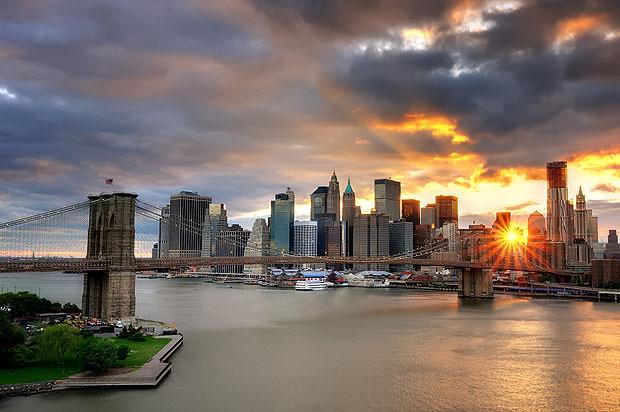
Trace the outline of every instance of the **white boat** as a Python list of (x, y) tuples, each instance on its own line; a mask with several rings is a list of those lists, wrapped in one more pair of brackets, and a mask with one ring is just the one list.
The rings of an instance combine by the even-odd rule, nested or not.
[(326, 290), (328, 287), (328, 283), (319, 279), (308, 279), (306, 280), (297, 281), (295, 285), (295, 290), (305, 291)]

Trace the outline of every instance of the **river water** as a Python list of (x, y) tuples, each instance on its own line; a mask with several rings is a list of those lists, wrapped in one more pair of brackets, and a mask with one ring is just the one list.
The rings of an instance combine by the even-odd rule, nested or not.
[[(476, 303), (461, 301), (453, 294), (416, 291), (353, 288), (315, 292), (300, 292), (245, 286), (226, 288), (197, 280), (137, 279), (137, 316), (175, 323), (185, 337), (184, 345), (172, 358), (172, 372), (158, 388), (151, 390), (94, 390), (51, 393), (0, 401), (0, 410), (31, 411), (145, 411), (399, 411), (596, 410), (605, 411), (620, 410), (620, 304), (553, 300), (533, 300), (498, 295), (494, 300)], [(30, 290), (48, 298), (81, 303), (81, 276), (66, 274), (38, 274), (0, 275), (0, 290)]]

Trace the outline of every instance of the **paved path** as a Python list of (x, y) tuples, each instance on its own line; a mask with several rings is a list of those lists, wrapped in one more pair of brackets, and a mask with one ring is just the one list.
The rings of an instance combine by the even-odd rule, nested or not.
[(182, 345), (183, 339), (183, 335), (169, 335), (155, 338), (172, 338), (172, 340), (152, 357), (150, 361), (144, 364), (140, 369), (124, 373), (117, 374), (113, 369), (102, 375), (93, 375), (89, 372), (84, 372), (56, 382), (55, 389), (77, 388), (84, 387), (129, 387), (133, 386), (150, 387), (155, 387), (167, 374), (171, 369), (171, 364), (167, 361), (173, 353)]

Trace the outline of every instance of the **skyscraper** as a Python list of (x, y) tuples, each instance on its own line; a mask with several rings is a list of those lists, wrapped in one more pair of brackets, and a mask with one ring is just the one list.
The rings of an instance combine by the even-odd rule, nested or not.
[[(244, 230), (239, 224), (233, 224), (220, 232), (217, 241), (217, 248), (219, 256), (234, 257), (244, 256), (245, 249), (250, 235), (250, 231)], [(243, 265), (237, 265), (223, 265), (216, 267), (216, 271), (222, 273), (243, 273)]]
[(342, 255), (342, 237), (341, 222), (337, 221), (329, 222), (325, 227), (325, 255), (335, 257)]
[(224, 204), (210, 204), (203, 223), (201, 257), (222, 256), (222, 251), (218, 249), (218, 240), (222, 232), (228, 229), (227, 213)]
[(493, 231), (498, 232), (506, 232), (510, 229), (511, 225), (511, 212), (496, 212), (496, 219), (492, 226)]
[(592, 216), (592, 210), (588, 208), (587, 212), (588, 216), (588, 240), (590, 244), (596, 243), (599, 242), (598, 221), (598, 217), (594, 216)]
[(340, 198), (339, 183), (334, 170), (328, 187), (327, 202), (326, 213), (332, 213), (336, 215), (336, 221), (340, 221), (341, 212), (340, 211)]
[(402, 216), (403, 220), (413, 223), (415, 225), (420, 225), (420, 201), (415, 199), (402, 199)]
[(333, 213), (326, 213), (322, 214), (316, 214), (317, 228), (317, 256), (325, 256), (327, 253), (327, 227), (332, 224), (337, 223), (336, 219), (336, 215)]
[[(401, 221), (389, 223), (389, 255), (395, 255), (404, 254), (413, 252), (414, 246), (414, 223), (409, 221), (401, 220)], [(400, 272), (412, 269), (412, 265), (390, 265), (390, 270), (393, 272)]]
[(546, 222), (544, 217), (539, 211), (534, 211), (528, 218), (528, 244), (532, 242), (540, 242), (545, 240), (546, 236)]
[(350, 178), (349, 178), (345, 189), (342, 196), (342, 220), (348, 222), (352, 225), (354, 219), (356, 215), (356, 201), (355, 194), (351, 186)]
[(569, 238), (568, 229), (568, 200), (567, 177), (567, 162), (563, 161), (547, 162), (547, 235), (549, 240), (553, 242), (567, 242)]
[(592, 209), (588, 209), (585, 196), (580, 185), (580, 187), (576, 199), (574, 215), (575, 240), (584, 240), (589, 245), (598, 242), (598, 218), (594, 216)]
[(162, 207), (161, 214), (159, 229), (159, 258), (169, 258), (169, 250), (170, 228), (170, 205), (165, 205), (167, 206)]
[(613, 244), (611, 245), (618, 244), (618, 239), (617, 230), (613, 229), (612, 231), (610, 228), (608, 235), (608, 244)]
[(343, 256), (352, 256), (353, 250), (353, 223), (355, 218), (359, 213), (358, 207), (356, 207), (356, 199), (355, 194), (351, 186), (350, 178), (349, 178), (345, 189), (342, 196), (342, 226), (341, 239), (342, 243), (341, 252)]
[(317, 215), (327, 213), (327, 199), (329, 187), (325, 186), (320, 186), (310, 195), (311, 201), (310, 220), (316, 221)]
[(385, 214), (389, 220), (394, 221), (400, 220), (400, 203), (401, 189), (400, 182), (389, 179), (377, 179), (374, 183), (375, 209), (377, 214)]
[[(388, 226), (389, 220), (387, 216), (383, 214), (362, 214), (354, 219), (353, 256), (361, 257), (380, 257), (389, 255), (389, 228)], [(354, 270), (371, 270), (375, 269), (382, 270), (388, 270), (388, 264), (354, 264)]]
[[(251, 233), (244, 251), (244, 256), (248, 257), (261, 256), (269, 256), (269, 228), (264, 218), (258, 218), (254, 221)], [(245, 265), (245, 270), (254, 273), (266, 273), (267, 265)]]
[(293, 190), (289, 187), (287, 187), (286, 194), (291, 202), (292, 202), (292, 210), (293, 218), (295, 215), (295, 195)]
[(458, 198), (454, 196), (448, 196), (440, 195), (435, 197), (435, 203), (436, 221), (435, 223), (437, 228), (441, 228), (444, 224), (444, 223), (451, 222), (455, 223), (458, 228)]
[(172, 223), (170, 229), (169, 256), (172, 258), (200, 257), (202, 246), (202, 229), (207, 210), (211, 202), (211, 197), (199, 195), (195, 192), (182, 191), (178, 194), (170, 197), (170, 219)]
[(272, 252), (276, 254), (284, 254), (289, 253), (292, 249), (292, 241), (294, 214), (294, 194), (289, 188), (286, 193), (279, 193), (275, 195), (275, 199), (271, 201), (270, 232), (270, 243)]
[(435, 229), (436, 223), (436, 210), (434, 204), (427, 204), (425, 207), (421, 208), (420, 217), (421, 225), (428, 225)]
[[(434, 229), (433, 230), (433, 225), (429, 224), (421, 224), (415, 226), (414, 231), (414, 247), (419, 248), (430, 245), (432, 242), (433, 233)], [(427, 256), (420, 256), (423, 257), (429, 257)]]
[(294, 224), (293, 247), (293, 253), (302, 256), (317, 256), (317, 221), (295, 221)]
[(616, 229), (610, 229), (608, 236), (608, 241), (605, 248), (604, 257), (606, 259), (620, 259), (620, 245), (618, 242), (618, 237)]
[(160, 253), (159, 250), (159, 245), (160, 244), (157, 243), (153, 244), (151, 256), (154, 260), (155, 259), (159, 258)]

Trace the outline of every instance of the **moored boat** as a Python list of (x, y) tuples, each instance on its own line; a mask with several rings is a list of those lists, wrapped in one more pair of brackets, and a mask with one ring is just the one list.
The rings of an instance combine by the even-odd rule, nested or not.
[(322, 280), (318, 279), (308, 279), (304, 280), (300, 280), (295, 283), (295, 290), (306, 291), (326, 290), (328, 287), (328, 283)]

